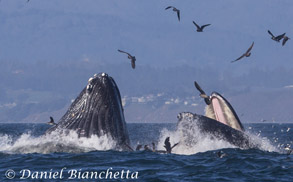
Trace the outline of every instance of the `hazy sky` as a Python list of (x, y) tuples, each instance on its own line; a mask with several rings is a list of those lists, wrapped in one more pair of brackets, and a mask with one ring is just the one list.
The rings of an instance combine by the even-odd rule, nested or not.
[[(293, 13), (293, 0), (247, 0), (243, 1), (227, 0), (146, 0), (142, 1), (132, 0), (32, 0), (28, 3), (24, 0), (2, 0), (0, 4), (0, 60), (33, 61), (55, 61), (59, 62), (63, 60), (76, 61), (94, 61), (103, 63), (128, 61), (125, 57), (117, 52), (117, 48), (131, 52), (136, 56), (138, 65), (149, 65), (161, 67), (185, 64), (195, 66), (212, 66), (245, 72), (246, 68), (257, 67), (271, 68), (276, 67), (292, 67), (293, 45), (292, 40), (288, 41), (286, 47), (271, 40), (266, 30), (270, 29), (276, 35), (286, 32), (289, 37), (293, 37), (293, 25), (292, 21)], [(255, 42), (251, 57), (234, 64), (229, 63), (246, 51), (253, 41)], [(206, 28), (203, 33), (197, 33), (192, 21), (202, 24), (213, 24)], [(171, 4), (181, 10), (181, 21), (178, 22), (175, 12), (164, 9)]]
[[(0, 92), (4, 94), (2, 104), (16, 103), (19, 108), (15, 107), (13, 112), (7, 114), (7, 119), (23, 110), (23, 113), (37, 113), (50, 111), (56, 109), (56, 105), (63, 106), (67, 101), (70, 89), (72, 95), (77, 95), (86, 84), (89, 77), (98, 72), (107, 72), (115, 78), (123, 96), (143, 95), (142, 90), (148, 94), (153, 93), (170, 92), (175, 96), (182, 95), (186, 97), (197, 93), (192, 82), (196, 79), (208, 92), (217, 91), (224, 94), (238, 112), (247, 113), (244, 117), (251, 116), (250, 120), (268, 117), (282, 120), (291, 121), (291, 111), (288, 106), (292, 105), (288, 98), (292, 98), (292, 92), (288, 88), (284, 90), (284, 86), (292, 85), (291, 69), (293, 69), (293, 43), (290, 39), (285, 46), (272, 40), (266, 30), (271, 30), (276, 36), (286, 32), (289, 37), (293, 38), (293, 0), (156, 0), (29, 0), (0, 0), (0, 62), (6, 66), (1, 67)], [(117, 49), (126, 50), (137, 57), (137, 69), (132, 70), (126, 55), (119, 53)], [(255, 44), (251, 56), (235, 63), (229, 63), (244, 53), (254, 40)], [(212, 24), (201, 33), (197, 33), (192, 21), (196, 21), (199, 25)], [(181, 13), (180, 23), (174, 11), (164, 9), (171, 5), (177, 7)], [(27, 95), (38, 96), (37, 104), (31, 106)], [(30, 109), (31, 107), (42, 108), (42, 111)], [(170, 117), (176, 116), (177, 111), (173, 111)], [(133, 111), (126, 108), (126, 117), (128, 112)], [(44, 118), (48, 117), (49, 113), (44, 113)], [(12, 94), (13, 89), (19, 94)], [(22, 98), (23, 102), (16, 102)], [(21, 119), (25, 116), (19, 115)], [(280, 105), (286, 108), (281, 109)]]

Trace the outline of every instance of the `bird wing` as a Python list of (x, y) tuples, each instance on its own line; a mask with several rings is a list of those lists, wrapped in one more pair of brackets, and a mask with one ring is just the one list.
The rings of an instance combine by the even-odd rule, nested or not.
[(232, 63), (237, 61), (243, 58), (244, 56), (245, 58), (245, 54), (243, 54), (243, 55), (236, 59), (236, 60), (230, 62)]
[(202, 24), (201, 29), (203, 29), (207, 26), (212, 25), (210, 24), (205, 24), (207, 25), (203, 25)]
[(245, 54), (248, 54), (250, 52), (254, 45), (254, 41), (252, 44), (248, 49)]
[(180, 10), (177, 10), (177, 15), (179, 22), (180, 20)]
[(282, 45), (283, 47), (289, 38), (286, 36), (284, 36), (282, 43)]
[(168, 145), (170, 142), (169, 143), (170, 137), (167, 137), (164, 142), (165, 145)]
[(196, 81), (194, 81), (194, 84), (197, 89), (201, 94), (200, 95), (201, 98), (204, 98), (205, 103), (208, 105), (211, 103), (210, 100), (209, 96), (207, 96), (205, 92), (204, 92)]
[(279, 40), (280, 40), (284, 37), (286, 33), (282, 33), (284, 34), (279, 35), (274, 39)]
[(268, 32), (272, 37), (275, 37), (270, 31), (269, 29)]
[(131, 64), (133, 69), (135, 69), (135, 59), (131, 59)]
[(173, 6), (169, 6), (164, 9), (166, 10), (171, 8), (175, 8)]
[(202, 94), (199, 95), (204, 98), (207, 96), (206, 94), (195, 80), (194, 83), (194, 84), (198, 91)]
[(53, 117), (50, 117), (50, 121), (53, 122), (54, 122), (54, 121)]
[(172, 149), (178, 145), (179, 143), (179, 142), (175, 144), (170, 148)]
[(193, 21), (193, 23), (199, 30), (200, 28), (200, 26), (198, 25)]
[(119, 52), (127, 54), (127, 55), (132, 57), (131, 54), (128, 53), (124, 51), (118, 49)]

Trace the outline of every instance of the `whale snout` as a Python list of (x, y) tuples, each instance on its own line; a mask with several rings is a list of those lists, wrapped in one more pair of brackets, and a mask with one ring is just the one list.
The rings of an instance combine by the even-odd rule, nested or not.
[(108, 77), (108, 74), (103, 72), (102, 74), (101, 72), (101, 76), (104, 77)]
[(192, 120), (198, 115), (188, 112), (182, 112), (178, 114), (177, 117), (177, 118), (179, 122), (185, 120)]
[(100, 82), (104, 84), (108, 83), (111, 79), (111, 78), (107, 73), (103, 72), (95, 75), (98, 75), (94, 78), (98, 81), (96, 82)]
[(93, 89), (95, 86), (96, 85), (104, 85), (108, 83), (110, 81), (107, 81), (111, 79), (110, 78), (107, 73), (103, 72), (102, 73), (96, 74), (94, 74), (94, 76), (89, 78), (88, 83), (86, 88), (87, 88), (88, 93), (91, 93)]

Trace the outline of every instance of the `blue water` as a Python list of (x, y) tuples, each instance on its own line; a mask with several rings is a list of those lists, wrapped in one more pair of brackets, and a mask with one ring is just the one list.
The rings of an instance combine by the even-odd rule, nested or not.
[[(84, 138), (79, 138), (73, 133), (66, 136), (43, 136), (43, 134), (50, 126), (43, 124), (0, 124), (0, 181), (121, 181), (185, 181), (293, 181), (293, 155), (288, 155), (284, 147), (289, 144), (293, 147), (293, 124), (273, 124), (265, 123), (263, 124), (246, 124), (245, 127), (248, 133), (262, 144), (261, 149), (256, 149), (242, 150), (222, 141), (214, 141), (210, 139), (204, 139), (192, 147), (180, 146), (174, 148), (174, 153), (170, 154), (160, 154), (146, 151), (128, 152), (111, 150), (114, 144), (108, 137), (100, 138), (96, 137), (88, 139)], [(128, 128), (132, 145), (135, 148), (138, 143), (151, 145), (151, 142), (156, 142), (158, 149), (163, 149), (163, 142), (166, 136), (170, 136), (171, 144), (179, 141), (180, 135), (175, 132), (176, 124), (128, 124)], [(93, 178), (89, 175), (95, 172), (101, 174), (102, 180)], [(8, 179), (5, 174), (13, 178), (13, 174), (9, 169), (14, 171), (15, 175), (13, 179)], [(217, 152), (224, 154), (223, 157), (218, 157)], [(53, 173), (59, 173), (53, 179)], [(117, 175), (115, 180), (114, 178), (115, 171)], [(106, 173), (108, 169), (108, 175), (106, 180)], [(44, 176), (39, 176), (42, 171)], [(61, 176), (62, 167), (64, 168)], [(127, 169), (129, 173), (127, 177)], [(45, 179), (45, 171), (47, 175)], [(49, 175), (51, 171), (51, 178)]]

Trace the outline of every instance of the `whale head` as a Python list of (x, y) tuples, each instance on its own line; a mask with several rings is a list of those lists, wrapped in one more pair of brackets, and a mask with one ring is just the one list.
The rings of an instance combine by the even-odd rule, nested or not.
[(244, 131), (244, 128), (239, 119), (236, 113), (230, 103), (222, 96), (218, 93), (217, 92), (213, 92), (210, 97), (209, 100), (210, 100), (210, 104), (206, 106), (205, 113), (206, 111), (205, 115), (210, 118), (218, 121), (231, 127), (240, 131)]
[(104, 135), (110, 135), (117, 143), (118, 147), (123, 147), (123, 145), (129, 146), (129, 138), (125, 120), (124, 115), (120, 92), (117, 85), (112, 77), (105, 73), (101, 73), (99, 74), (95, 74), (93, 77), (89, 78), (88, 82), (86, 86), (75, 100), (71, 105), (68, 110), (63, 117), (62, 117), (57, 125), (49, 129), (46, 133), (51, 132), (57, 129), (64, 129), (73, 130), (77, 132), (80, 137), (90, 137), (93, 135), (101, 136)]

